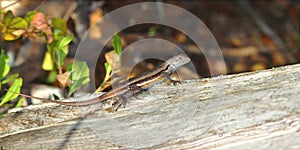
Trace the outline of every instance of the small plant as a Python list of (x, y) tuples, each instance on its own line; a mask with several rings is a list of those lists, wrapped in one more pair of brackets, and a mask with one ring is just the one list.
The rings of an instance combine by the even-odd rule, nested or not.
[[(10, 84), (10, 88), (7, 90), (14, 92), (19, 93), (22, 85), (23, 80), (18, 76), (20, 75), (16, 73), (9, 76), (7, 76), (10, 71), (10, 67), (8, 64), (9, 58), (8, 56), (4, 54), (4, 50), (1, 50), (0, 55), (0, 90), (2, 89), (3, 85), (8, 84)], [(18, 95), (13, 93), (7, 92), (4, 96), (0, 98), (0, 107), (1, 107), (10, 101), (13, 100), (18, 97)], [(20, 98), (18, 102), (14, 107), (21, 107), (24, 98)]]
[[(64, 20), (60, 18), (56, 18), (48, 19), (44, 14), (40, 12), (34, 11), (27, 12), (23, 18), (14, 16), (11, 11), (3, 12), (1, 9), (0, 12), (1, 17), (0, 26), (1, 38), (6, 41), (12, 41), (16, 40), (20, 38), (28, 38), (32, 40), (39, 36), (44, 37), (47, 44), (47, 51), (44, 58), (42, 66), (43, 69), (50, 72), (49, 75), (50, 82), (54, 82), (56, 78), (59, 82), (62, 89), (69, 88), (68, 97), (73, 93), (80, 87), (88, 82), (89, 82), (89, 70), (85, 62), (75, 62), (70, 64), (66, 64), (64, 69), (64, 63), (69, 50), (68, 47), (71, 42), (73, 38), (73, 35), (67, 35), (67, 26)], [(10, 70), (10, 66), (8, 65), (9, 57), (4, 54), (4, 50), (1, 50), (0, 61), (0, 91), (5, 83), (6, 84), (10, 85), (8, 92), (4, 96), (0, 98), (0, 108), (8, 102), (18, 97), (16, 93), (20, 93), (20, 89), (22, 85), (23, 80), (19, 76), (19, 74), (14, 74), (10, 76), (7, 76)], [(20, 107), (24, 99), (25, 98), (20, 98), (18, 102), (14, 107)]]
[[(32, 40), (38, 37), (43, 37), (47, 45), (47, 50), (44, 56), (42, 67), (45, 71), (49, 71), (48, 82), (50, 83), (57, 81), (62, 89), (64, 90), (68, 88), (68, 92), (64, 92), (67, 97), (72, 95), (79, 88), (90, 81), (89, 74), (89, 68), (85, 62), (74, 62), (69, 64), (65, 64), (65, 59), (69, 52), (68, 46), (72, 41), (74, 35), (68, 35), (66, 22), (60, 18), (53, 18), (49, 19), (45, 14), (37, 11), (30, 11), (26, 13), (24, 17), (13, 16), (15, 15), (10, 11), (5, 12), (0, 9), (0, 31), (2, 36), (1, 38), (5, 41), (13, 41), (22, 38), (28, 38)], [(23, 81), (18, 73), (8, 76), (11, 67), (8, 65), (9, 57), (5, 55), (4, 50), (1, 50), (0, 61), (0, 91), (5, 84), (10, 85), (8, 90), (13, 92), (7, 92), (4, 96), (0, 98), (0, 107), (6, 104), (19, 96), (14, 93), (20, 93), (20, 89)], [(114, 51), (110, 52), (109, 57), (107, 53), (106, 56), (107, 62), (105, 63), (106, 75), (102, 83), (95, 92), (101, 91), (104, 84), (108, 82), (111, 77), (112, 70), (116, 67), (115, 63), (120, 64), (122, 49), (122, 44), (120, 38), (116, 33), (112, 40)], [(20, 107), (24, 98), (20, 98), (15, 107)]]
[[(48, 24), (47, 19), (45, 15), (41, 13), (36, 13), (33, 17), (32, 21), (37, 29), (43, 29), (44, 34), (43, 34), (47, 42), (47, 51), (45, 55), (42, 67), (45, 71), (50, 71), (50, 76), (58, 81), (60, 86), (63, 90), (67, 87), (69, 88), (68, 97), (73, 93), (80, 87), (85, 84), (89, 82), (89, 70), (85, 62), (75, 62), (71, 64), (67, 64), (64, 70), (64, 65), (65, 59), (69, 51), (68, 47), (71, 42), (73, 38), (73, 35), (67, 35), (67, 26), (65, 21), (60, 18), (54, 18), (50, 20), (51, 24)], [(47, 32), (47, 31), (51, 26), (51, 31)], [(54, 82), (54, 80), (47, 80), (50, 82)], [(52, 77), (55, 76), (55, 78)]]
[(40, 12), (36, 11), (31, 11), (27, 12), (23, 18), (14, 16), (11, 11), (4, 12), (0, 10), (0, 14), (4, 16), (0, 23), (0, 30), (3, 36), (3, 39), (7, 41), (12, 41), (21, 38), (26, 38), (33, 39), (39, 36), (44, 37), (47, 44), (47, 50), (43, 62), (42, 67), (45, 71), (49, 71), (49, 76), (47, 81), (51, 83), (57, 80), (60, 86), (63, 90), (67, 87), (70, 89), (67, 95), (70, 96), (74, 92), (80, 87), (88, 82), (89, 82), (89, 70), (85, 62), (75, 62), (71, 64), (64, 64), (66, 56), (67, 56), (69, 51), (68, 47), (71, 42), (73, 38), (73, 35), (67, 35), (67, 26), (65, 21), (60, 18), (56, 18), (48, 19), (47, 16)]
[[(104, 85), (108, 82), (111, 77), (113, 68), (117, 68), (121, 61), (122, 48), (122, 44), (120, 36), (117, 34), (115, 34), (112, 40), (112, 45), (114, 49), (114, 51), (110, 52), (107, 55), (106, 53), (107, 59), (106, 58), (107, 62), (106, 61), (104, 65), (106, 72), (106, 74), (103, 81), (95, 91), (95, 93), (96, 93), (103, 90)], [(109, 62), (108, 57), (114, 58), (114, 60), (110, 61)]]

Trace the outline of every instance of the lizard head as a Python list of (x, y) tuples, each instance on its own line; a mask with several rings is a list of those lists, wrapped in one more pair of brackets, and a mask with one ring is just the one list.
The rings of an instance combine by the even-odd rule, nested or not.
[(186, 64), (190, 62), (191, 60), (187, 55), (183, 54), (178, 54), (180, 55), (177, 55), (171, 58), (166, 61), (169, 65), (168, 67), (168, 71), (171, 73), (175, 72), (177, 69)]

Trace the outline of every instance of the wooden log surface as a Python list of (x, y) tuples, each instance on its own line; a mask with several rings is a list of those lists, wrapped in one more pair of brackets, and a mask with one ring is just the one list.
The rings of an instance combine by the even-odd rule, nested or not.
[(186, 81), (179, 85), (173, 86), (165, 84), (157, 86), (149, 91), (140, 94), (132, 98), (126, 108), (122, 108), (116, 112), (110, 112), (102, 110), (94, 110), (102, 107), (101, 104), (84, 107), (73, 107), (54, 104), (46, 104), (31, 106), (27, 108), (17, 109), (4, 116), (0, 120), (0, 149), (101, 149), (130, 148), (177, 149), (300, 149), (300, 64), (296, 64), (267, 70), (195, 80)]

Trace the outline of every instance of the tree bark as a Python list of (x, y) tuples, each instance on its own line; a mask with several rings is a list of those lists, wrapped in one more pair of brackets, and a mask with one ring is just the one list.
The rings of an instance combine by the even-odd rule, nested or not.
[(111, 112), (101, 109), (101, 104), (84, 107), (73, 107), (54, 104), (43, 104), (15, 110), (4, 116), (0, 120), (0, 149), (85, 149), (140, 148), (163, 149), (268, 149), (300, 149), (300, 64), (267, 70), (195, 80), (185, 81), (181, 84), (174, 86), (165, 84), (156, 86), (148, 92), (144, 92), (133, 97), (125, 108), (121, 108), (116, 112)]

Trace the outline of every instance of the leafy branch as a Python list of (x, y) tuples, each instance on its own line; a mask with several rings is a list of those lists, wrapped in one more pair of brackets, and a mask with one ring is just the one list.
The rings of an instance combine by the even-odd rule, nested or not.
[[(0, 9), (0, 34), (2, 35), (1, 39), (8, 41), (12, 41), (16, 40), (20, 38), (28, 38), (33, 40), (37, 37), (44, 37), (47, 44), (47, 50), (44, 57), (42, 67), (45, 71), (49, 71), (49, 75), (55, 76), (55, 80), (59, 81), (60, 87), (64, 90), (67, 86), (70, 90), (67, 96), (70, 96), (76, 90), (83, 85), (89, 82), (89, 70), (85, 62), (76, 62), (69, 64), (65, 64), (65, 59), (69, 51), (68, 47), (72, 40), (74, 35), (67, 35), (67, 27), (66, 23), (63, 19), (59, 18), (54, 18), (50, 19), (44, 14), (40, 12), (36, 11), (31, 11), (27, 12), (23, 18), (22, 17), (14, 16), (11, 10), (5, 12)], [(0, 81), (4, 79), (0, 85), (0, 90), (3, 84), (13, 83), (8, 90), (19, 93), (22, 83), (22, 78), (18, 78), (19, 74), (14, 74), (9, 77), (5, 77), (9, 73), (10, 67), (7, 63), (9, 58), (4, 54), (4, 50), (2, 50), (0, 59), (0, 74), (1, 72)], [(0, 99), (1, 100), (0, 107), (9, 101), (16, 98), (18, 95), (7, 92), (5, 96)]]
[[(24, 17), (14, 16), (11, 10), (6, 12), (0, 9), (0, 30), (1, 38), (6, 41), (13, 41), (22, 38), (28, 38), (32, 41), (38, 37), (42, 37), (45, 41), (47, 45), (47, 50), (44, 56), (42, 66), (43, 70), (48, 71), (49, 73), (49, 82), (59, 81), (58, 82), (60, 86), (64, 91), (68, 87), (68, 92), (66, 96), (71, 96), (76, 90), (90, 81), (89, 74), (89, 68), (85, 62), (74, 62), (69, 64), (65, 64), (65, 60), (69, 52), (69, 45), (73, 39), (73, 35), (68, 35), (66, 22), (60, 18), (49, 18), (41, 12), (35, 11), (30, 11), (26, 13)], [(4, 54), (4, 50), (1, 50), (0, 61), (0, 91), (3, 84), (8, 84), (10, 86), (8, 90), (19, 94), (23, 81), (19, 74), (13, 74), (9, 76), (10, 67), (8, 64), (9, 57)], [(101, 91), (105, 83), (106, 83), (110, 80), (113, 68), (117, 68), (116, 62), (119, 64), (121, 60), (122, 47), (122, 43), (119, 35), (115, 34), (112, 40), (112, 44), (114, 49), (113, 54), (110, 61), (107, 60), (105, 64), (106, 74), (104, 80), (100, 85), (95, 92)], [(0, 98), (0, 107), (12, 100), (17, 98), (19, 96), (13, 93), (7, 92), (4, 96)], [(19, 98), (19, 103), (15, 106), (19, 106), (24, 98)]]

